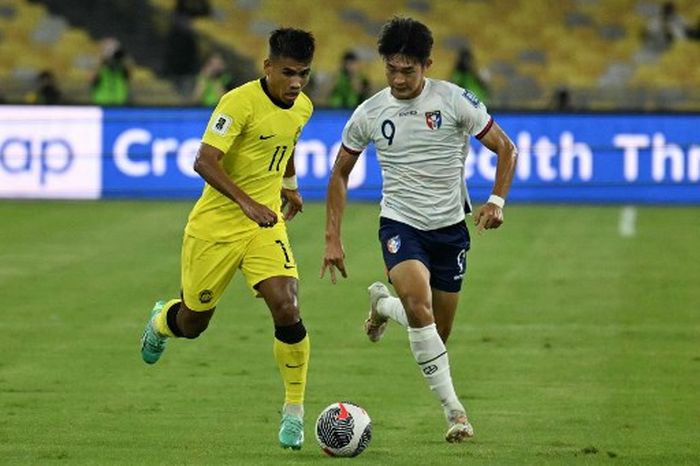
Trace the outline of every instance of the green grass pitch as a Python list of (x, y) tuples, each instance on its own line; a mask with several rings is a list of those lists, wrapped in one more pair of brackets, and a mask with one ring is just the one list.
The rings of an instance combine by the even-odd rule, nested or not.
[(337, 460), (325, 457), (316, 446), (312, 424), (322, 408), (336, 400), (351, 400), (363, 406), (373, 418), (374, 436), (369, 448), (353, 462), (364, 465), (463, 464), (563, 465), (578, 464), (700, 464), (700, 212), (698, 208), (638, 207), (635, 237), (619, 236), (620, 207), (507, 206), (504, 227), (473, 238), (468, 273), (449, 349), (454, 382), (477, 432), (473, 442), (454, 446), (443, 441), (445, 426), (438, 405), (412, 360), (405, 332), (393, 323), (381, 343), (370, 344), (360, 329), (367, 310), (366, 285), (384, 276), (376, 235), (376, 205), (350, 204), (343, 225), (349, 277), (335, 286), (318, 278), (323, 249), (324, 205), (310, 203), (289, 228), (301, 275), (300, 298), (303, 317), (312, 339), (307, 405), (306, 446), (299, 452), (282, 451), (276, 443), (282, 388), (272, 354), (272, 325), (266, 308), (247, 291), (240, 275), (234, 279), (208, 330), (197, 341), (171, 341), (160, 363), (149, 367), (140, 360), (139, 339), (153, 301), (178, 294), (181, 233), (191, 202), (4, 202), (0, 203), (0, 464), (329, 464)]

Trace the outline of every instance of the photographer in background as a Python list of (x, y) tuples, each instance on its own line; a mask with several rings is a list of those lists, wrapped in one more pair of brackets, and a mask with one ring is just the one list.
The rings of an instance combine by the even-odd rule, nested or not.
[(226, 63), (220, 53), (214, 53), (208, 59), (197, 77), (191, 99), (193, 104), (209, 107), (214, 107), (222, 96), (234, 87), (232, 76), (226, 71)]
[(102, 60), (91, 81), (92, 99), (93, 103), (98, 105), (119, 106), (127, 105), (129, 102), (130, 86), (129, 82), (130, 74), (128, 61), (126, 53), (117, 39), (113, 38), (104, 39), (103, 46)]
[(36, 77), (35, 88), (25, 96), (25, 101), (30, 104), (47, 105), (54, 105), (62, 103), (62, 94), (54, 74), (51, 70), (46, 69), (41, 71)]

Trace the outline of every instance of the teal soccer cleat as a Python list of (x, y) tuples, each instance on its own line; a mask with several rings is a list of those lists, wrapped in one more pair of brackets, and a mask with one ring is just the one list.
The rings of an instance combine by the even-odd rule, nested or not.
[(151, 313), (151, 316), (146, 326), (141, 342), (141, 353), (144, 361), (149, 364), (153, 364), (157, 362), (161, 356), (165, 348), (166, 342), (166, 338), (160, 335), (155, 328), (154, 322), (154, 318), (162, 309), (165, 304), (165, 301), (157, 301)]
[(303, 419), (300, 417), (288, 414), (284, 414), (282, 418), (280, 426), (279, 437), (279, 441), (282, 448), (296, 450), (300, 450), (304, 440)]

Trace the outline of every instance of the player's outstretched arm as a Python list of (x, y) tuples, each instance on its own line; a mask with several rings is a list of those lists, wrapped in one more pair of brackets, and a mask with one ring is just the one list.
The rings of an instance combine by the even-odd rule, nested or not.
[(281, 194), (282, 200), (282, 210), (284, 214), (285, 221), (290, 221), (299, 213), (303, 211), (303, 200), (298, 188), (294, 162), (294, 154), (293, 152), (288, 161), (283, 178)]
[(496, 176), (492, 195), (486, 203), (477, 210), (474, 220), (478, 232), (499, 227), (504, 222), (503, 211), (503, 206), (511, 185), (515, 169), (517, 156), (517, 149), (506, 133), (494, 122), (492, 126), (480, 140), (482, 144), (492, 151), (497, 154), (497, 165)]
[(222, 168), (220, 161), (223, 157), (223, 152), (216, 148), (205, 143), (201, 143), (194, 165), (194, 169), (206, 182), (240, 206), (244, 213), (252, 220), (262, 227), (270, 227), (277, 223), (277, 216), (275, 212), (263, 205), (256, 202), (235, 184)]
[(326, 209), (325, 252), (319, 277), (323, 278), (326, 270), (328, 268), (332, 284), (336, 284), (336, 268), (345, 279), (347, 274), (344, 262), (345, 255), (342, 244), (341, 233), (341, 225), (347, 197), (347, 187), (350, 174), (359, 156), (348, 152), (342, 145), (335, 161), (328, 185)]

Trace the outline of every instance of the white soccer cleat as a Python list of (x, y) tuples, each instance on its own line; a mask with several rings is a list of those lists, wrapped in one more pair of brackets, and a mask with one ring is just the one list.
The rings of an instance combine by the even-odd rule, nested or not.
[(368, 287), (368, 291), (370, 296), (370, 308), (368, 316), (364, 324), (364, 329), (370, 341), (375, 342), (379, 341), (385, 332), (388, 321), (386, 317), (380, 316), (377, 310), (377, 304), (380, 299), (390, 297), (391, 295), (387, 287), (382, 282), (375, 282)]
[(445, 435), (446, 441), (452, 443), (460, 443), (474, 436), (474, 431), (472, 426), (469, 422), (466, 415), (463, 411), (451, 411), (448, 417), (448, 421), (449, 427)]

